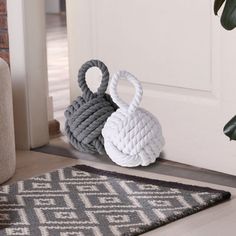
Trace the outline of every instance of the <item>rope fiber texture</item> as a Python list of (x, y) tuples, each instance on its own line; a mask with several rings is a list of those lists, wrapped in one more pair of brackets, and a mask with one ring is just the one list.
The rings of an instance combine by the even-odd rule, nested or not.
[[(126, 71), (119, 71), (113, 75), (110, 85), (110, 93), (113, 100), (119, 107), (108, 119), (102, 131), (105, 149), (112, 161), (121, 166), (130, 167), (134, 167), (139, 165), (146, 166), (156, 161), (160, 154), (165, 143), (160, 123), (152, 114), (145, 110), (138, 107), (141, 101), (143, 92), (141, 84), (133, 75)], [(126, 79), (134, 85), (136, 91), (133, 99), (129, 105), (120, 99), (117, 92), (117, 84), (120, 79)]]
[[(77, 97), (77, 99), (73, 101), (71, 105), (66, 109), (65, 114), (66, 119), (65, 128), (65, 132), (71, 144), (78, 150), (82, 152), (90, 153), (94, 154), (98, 153), (101, 154), (105, 154), (104, 144), (104, 140), (101, 132), (108, 117), (117, 109), (117, 105), (111, 99), (110, 95), (106, 94), (105, 92), (107, 88), (109, 80), (109, 72), (105, 64), (98, 60), (91, 60), (82, 65), (79, 71), (78, 78), (78, 82), (80, 87), (82, 91), (82, 96)], [(86, 73), (91, 67), (97, 67), (101, 70), (102, 74), (102, 80), (99, 88), (96, 93), (93, 93), (88, 87), (85, 79)]]

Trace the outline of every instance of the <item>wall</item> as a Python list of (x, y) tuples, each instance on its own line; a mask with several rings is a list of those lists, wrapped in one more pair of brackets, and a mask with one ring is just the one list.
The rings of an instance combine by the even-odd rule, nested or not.
[(0, 57), (2, 58), (9, 63), (9, 45), (8, 34), (7, 17), (7, 5), (6, 0), (0, 0)]

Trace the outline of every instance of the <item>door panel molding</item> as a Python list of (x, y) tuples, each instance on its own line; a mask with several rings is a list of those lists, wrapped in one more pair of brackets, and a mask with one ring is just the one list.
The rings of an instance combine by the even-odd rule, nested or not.
[[(212, 1), (201, 0), (195, 3), (184, 0), (175, 3), (163, 2), (159, 4), (151, 0), (146, 1), (140, 0), (131, 0), (128, 7), (124, 7), (127, 1), (121, 0), (118, 5), (111, 1), (102, 0), (98, 2), (93, 0), (91, 1), (93, 12), (92, 20), (93, 38), (92, 46), (96, 56), (105, 58), (108, 63), (112, 57), (113, 64), (110, 68), (115, 71), (119, 68), (123, 67), (135, 72), (142, 82), (158, 83), (163, 85), (181, 87), (206, 91), (211, 91), (213, 82), (211, 69), (212, 61), (211, 48), (212, 32)], [(191, 22), (187, 30), (184, 23), (187, 18)], [(198, 54), (202, 55), (201, 60), (195, 59)], [(202, 11), (201, 17), (195, 12)], [(132, 55), (136, 55), (136, 60), (134, 61)], [(181, 64), (182, 62), (187, 63), (191, 61), (188, 65)], [(166, 16), (169, 20), (164, 20)], [(186, 32), (191, 32), (187, 36)], [(180, 44), (177, 48), (175, 44)], [(124, 60), (120, 61), (123, 56)], [(132, 11), (128, 9), (132, 7)]]

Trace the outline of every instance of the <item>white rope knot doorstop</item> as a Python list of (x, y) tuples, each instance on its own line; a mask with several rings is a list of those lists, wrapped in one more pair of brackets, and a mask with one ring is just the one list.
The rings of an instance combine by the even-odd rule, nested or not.
[[(141, 84), (133, 75), (126, 71), (119, 71), (113, 75), (110, 86), (110, 93), (113, 100), (119, 107), (107, 120), (103, 129), (102, 134), (104, 138), (104, 143), (105, 149), (110, 158), (117, 164), (122, 166), (131, 167), (137, 166), (139, 165), (146, 166), (154, 162), (159, 157), (165, 143), (160, 123), (152, 114), (142, 108), (139, 108), (143, 93)], [(133, 99), (129, 105), (119, 98), (117, 91), (117, 84), (120, 79), (126, 79), (134, 85), (136, 93)]]

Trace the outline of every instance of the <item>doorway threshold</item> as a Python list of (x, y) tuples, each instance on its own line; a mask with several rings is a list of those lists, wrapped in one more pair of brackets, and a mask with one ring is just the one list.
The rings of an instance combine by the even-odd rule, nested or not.
[[(236, 188), (236, 176), (231, 175), (209, 170), (188, 165), (167, 160), (162, 157), (154, 163), (146, 167), (139, 166), (131, 169), (135, 169), (155, 173), (176, 177), (186, 178), (188, 179), (215, 184)], [(66, 136), (62, 136), (54, 139), (51, 139), (49, 144), (39, 148), (33, 149), (33, 151), (39, 152), (61, 156), (76, 159), (86, 160), (94, 162), (94, 167), (96, 167), (96, 163), (108, 164), (113, 165), (117, 165), (106, 155), (93, 155), (80, 152), (73, 148), (67, 140)]]

